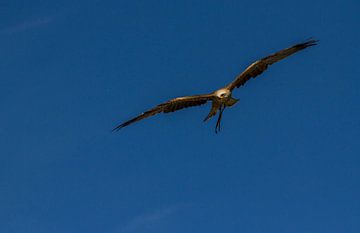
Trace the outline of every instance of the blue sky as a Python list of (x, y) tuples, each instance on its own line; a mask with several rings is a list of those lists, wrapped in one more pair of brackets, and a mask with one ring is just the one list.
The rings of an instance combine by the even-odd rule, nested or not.
[[(11, 0), (0, 3), (0, 109), (0, 152), (0, 233), (79, 233), (143, 233), (226, 232), (271, 233), (360, 232), (360, 151), (359, 58), (360, 54), (359, 1), (251, 1), (60, 1), (27, 1)], [(203, 123), (210, 106), (187, 109), (174, 114), (158, 115), (111, 134), (111, 129), (117, 124), (159, 103), (178, 96), (210, 92), (228, 83), (254, 60), (309, 38), (319, 39), (321, 43), (272, 66), (265, 73), (233, 93), (241, 102), (224, 112), (221, 134), (214, 134), (215, 120)]]

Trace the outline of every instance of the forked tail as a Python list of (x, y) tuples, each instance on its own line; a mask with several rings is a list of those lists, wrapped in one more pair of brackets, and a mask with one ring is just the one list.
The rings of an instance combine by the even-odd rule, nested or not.
[(220, 108), (220, 104), (213, 101), (212, 104), (212, 105), (211, 109), (209, 113), (204, 120), (204, 122), (208, 120), (217, 114), (218, 109)]

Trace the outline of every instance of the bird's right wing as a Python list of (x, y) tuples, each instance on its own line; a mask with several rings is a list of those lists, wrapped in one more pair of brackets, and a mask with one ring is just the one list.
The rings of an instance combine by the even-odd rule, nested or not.
[(113, 131), (116, 131), (126, 126), (146, 118), (155, 115), (159, 113), (167, 113), (176, 111), (184, 108), (202, 105), (206, 103), (207, 101), (212, 100), (213, 96), (212, 94), (202, 94), (204, 95), (199, 95), (180, 97), (172, 99), (164, 103), (160, 104), (153, 108), (119, 125), (115, 128), (114, 127)]
[(233, 90), (235, 87), (239, 87), (245, 84), (250, 78), (254, 78), (264, 72), (268, 67), (274, 63), (279, 61), (291, 55), (308, 47), (316, 45), (318, 41), (314, 40), (309, 40), (305, 42), (297, 44), (291, 47), (284, 49), (273, 54), (263, 58), (251, 64), (246, 70), (236, 77), (234, 81), (227, 86), (228, 90)]

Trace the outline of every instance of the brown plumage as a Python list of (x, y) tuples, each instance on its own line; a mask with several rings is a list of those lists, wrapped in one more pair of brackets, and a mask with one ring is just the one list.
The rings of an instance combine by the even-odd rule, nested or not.
[(145, 112), (144, 112), (136, 117), (117, 126), (114, 130), (118, 130), (128, 125), (154, 115), (162, 112), (164, 113), (168, 113), (176, 111), (184, 108), (202, 105), (204, 104), (212, 98), (212, 95), (208, 94), (203, 94), (205, 95), (196, 95), (192, 96), (180, 97), (173, 99), (170, 100), (164, 103), (160, 104), (153, 108)]
[(263, 73), (268, 67), (268, 66), (285, 58), (295, 53), (308, 47), (316, 45), (318, 41), (314, 40), (310, 40), (304, 43), (300, 43), (293, 46), (280, 51), (261, 59), (253, 63), (243, 72), (235, 78), (235, 80), (226, 87), (230, 90), (233, 90), (236, 86), (237, 88), (245, 84), (250, 78), (254, 78), (259, 75)]
[(259, 60), (253, 63), (243, 72), (235, 78), (235, 80), (225, 87), (209, 94), (180, 97), (172, 99), (153, 108), (117, 126), (114, 130), (118, 130), (126, 126), (159, 113), (167, 113), (174, 112), (181, 109), (205, 104), (209, 101), (212, 101), (212, 107), (208, 115), (204, 120), (205, 121), (216, 115), (219, 109), (219, 117), (216, 124), (215, 131), (217, 133), (220, 129), (220, 125), (222, 113), (226, 107), (231, 107), (239, 100), (232, 98), (232, 91), (235, 87), (239, 87), (243, 85), (251, 78), (255, 78), (262, 73), (271, 65), (295, 53), (308, 47), (316, 45), (318, 41), (314, 40), (309, 40), (305, 42), (297, 44), (293, 46), (282, 50)]

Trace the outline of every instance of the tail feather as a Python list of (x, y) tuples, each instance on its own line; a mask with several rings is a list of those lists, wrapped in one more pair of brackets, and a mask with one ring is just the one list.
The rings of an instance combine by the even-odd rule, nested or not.
[(204, 122), (205, 122), (217, 114), (217, 112), (220, 106), (217, 102), (216, 104), (213, 100), (211, 109), (209, 113), (204, 120)]

